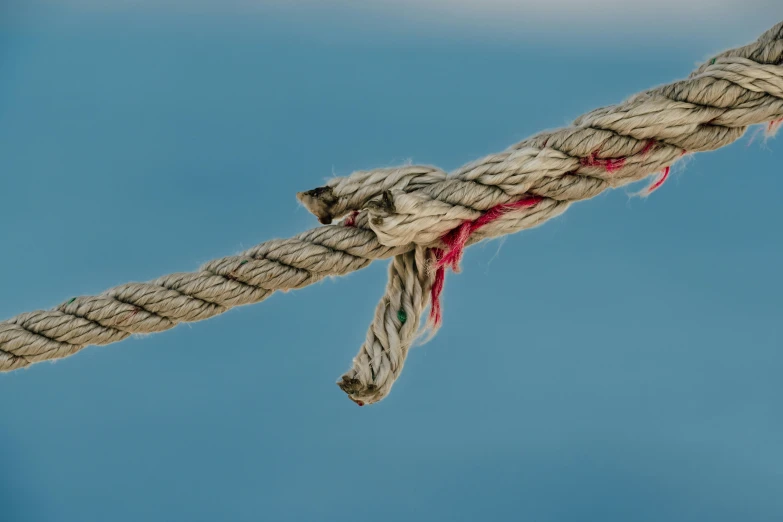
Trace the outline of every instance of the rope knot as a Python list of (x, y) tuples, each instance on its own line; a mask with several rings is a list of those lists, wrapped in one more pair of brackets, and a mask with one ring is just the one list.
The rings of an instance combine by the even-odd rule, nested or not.
[[(370, 229), (380, 244), (392, 248), (414, 246), (395, 257), (390, 266), (386, 292), (378, 305), (366, 339), (350, 370), (336, 383), (356, 404), (363, 405), (377, 402), (387, 395), (401, 370), (409, 348), (423, 332), (419, 327), (425, 308), (430, 307), (427, 328), (433, 336), (442, 322), (441, 296), (447, 267), (458, 273), (464, 249), (469, 243), (518, 229), (532, 227), (565, 209), (565, 203), (529, 194), (511, 195), (476, 181), (475, 174), (482, 167), (478, 165), (461, 178), (447, 175), (442, 170), (431, 167), (416, 166), (356, 172), (347, 177), (333, 179), (326, 186), (298, 194), (299, 200), (325, 224), (347, 215), (342, 225)], [(539, 154), (527, 151), (505, 155), (505, 160), (516, 161), (522, 156), (536, 158)]]

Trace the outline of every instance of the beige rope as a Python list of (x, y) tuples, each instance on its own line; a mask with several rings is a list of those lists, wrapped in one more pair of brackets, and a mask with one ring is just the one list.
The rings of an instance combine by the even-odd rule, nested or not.
[[(536, 226), (564, 212), (570, 203), (590, 198), (606, 189), (625, 185), (667, 168), (686, 153), (714, 150), (737, 140), (750, 125), (783, 119), (783, 23), (779, 23), (750, 45), (724, 52), (702, 65), (685, 80), (640, 93), (622, 103), (592, 111), (565, 128), (541, 133), (500, 152), (470, 163), (449, 175), (435, 167), (413, 166), (365, 171), (334, 179), (325, 186), (298, 195), (300, 199), (325, 225), (290, 238), (267, 241), (238, 255), (211, 261), (196, 272), (172, 274), (151, 282), (123, 284), (99, 295), (74, 298), (52, 310), (26, 313), (0, 323), (0, 371), (14, 370), (35, 362), (66, 357), (91, 344), (103, 345), (121, 340), (132, 334), (160, 332), (181, 323), (203, 320), (237, 306), (262, 301), (277, 290), (301, 288), (331, 275), (343, 275), (366, 266), (373, 260), (393, 257), (386, 293), (379, 304), (367, 338), (348, 373), (338, 383), (359, 404), (376, 402), (387, 395), (403, 366), (407, 352), (419, 332), (420, 317), (430, 301), (439, 249), (447, 246), (444, 238), (458, 230), (466, 244)], [(536, 200), (534, 205), (510, 208), (524, 198)], [(346, 216), (341, 223), (327, 224)]]

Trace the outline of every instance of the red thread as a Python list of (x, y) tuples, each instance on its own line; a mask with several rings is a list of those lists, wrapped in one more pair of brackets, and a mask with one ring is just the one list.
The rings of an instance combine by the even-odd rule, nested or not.
[(653, 148), (656, 144), (656, 140), (651, 139), (649, 140), (648, 140), (645, 146), (640, 153), (643, 157), (647, 155)]
[(670, 171), (670, 167), (668, 166), (663, 169), (662, 173), (658, 179), (651, 185), (650, 185), (646, 191), (648, 195), (657, 189), (665, 182), (669, 175)]
[(447, 247), (446, 252), (438, 262), (436, 266), (441, 267), (450, 266), (455, 273), (459, 273), (459, 263), (461, 260), (465, 246), (472, 232), (472, 226), (474, 222), (466, 221), (461, 225), (448, 233), (441, 238), (443, 242)]
[(127, 313), (131, 314), (127, 316), (118, 322), (117, 325), (122, 324), (136, 315), (140, 310), (140, 308), (134, 308), (134, 310)]
[(592, 166), (603, 167), (608, 172), (612, 173), (622, 168), (626, 162), (626, 158), (613, 158), (603, 159), (595, 157), (599, 151), (595, 151), (586, 157), (580, 158), (580, 164), (583, 166)]
[(360, 211), (354, 210), (345, 218), (344, 222), (344, 226), (349, 227), (355, 227), (356, 225), (355, 221)]
[(461, 225), (445, 234), (441, 239), (447, 250), (436, 248), (431, 249), (435, 257), (435, 263), (436, 271), (431, 292), (431, 300), (430, 319), (436, 327), (440, 324), (442, 316), (440, 298), (445, 281), (445, 268), (450, 267), (455, 273), (459, 272), (459, 263), (463, 255), (465, 247), (472, 233), (500, 218), (507, 213), (519, 209), (532, 207), (544, 199), (537, 196), (530, 196), (509, 204), (501, 204), (491, 208), (474, 221), (464, 221)]
[(767, 136), (771, 136), (774, 135), (783, 123), (783, 118), (769, 122), (766, 132)]
[(440, 298), (443, 288), (445, 280), (445, 266), (438, 265), (443, 257), (443, 250), (439, 248), (433, 248), (432, 251), (435, 257), (436, 263), (436, 271), (435, 276), (431, 290), (431, 297), (430, 320), (436, 326), (440, 324), (442, 318)]

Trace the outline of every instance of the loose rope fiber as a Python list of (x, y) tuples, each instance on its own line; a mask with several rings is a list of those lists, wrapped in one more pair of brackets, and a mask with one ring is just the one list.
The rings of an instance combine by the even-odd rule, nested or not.
[(324, 225), (288, 239), (273, 239), (239, 254), (208, 262), (197, 272), (171, 274), (150, 282), (124, 284), (97, 295), (72, 298), (53, 310), (24, 313), (0, 323), (0, 371), (11, 371), (37, 362), (67, 357), (87, 346), (114, 343), (134, 334), (161, 332), (183, 322), (201, 321), (239, 305), (261, 302), (277, 290), (299, 289), (327, 277), (347, 274), (380, 259), (392, 258), (387, 287), (359, 353), (338, 384), (359, 406), (384, 399), (402, 370), (410, 346), (425, 329), (420, 326), (425, 309), (430, 309), (427, 325), (433, 334), (441, 322), (440, 297), (447, 267), (457, 272), (464, 247), (479, 241), (534, 227), (564, 212), (572, 202), (589, 199), (602, 192), (658, 174), (647, 192), (657, 189), (665, 180), (671, 165), (688, 153), (715, 150), (739, 139), (751, 124), (768, 123), (770, 133), (783, 122), (783, 23), (779, 23), (751, 44), (719, 54), (696, 69), (687, 79), (642, 92), (619, 104), (588, 112), (563, 129), (542, 132), (499, 153), (483, 157), (448, 174), (431, 166), (410, 166), (363, 171), (329, 181), (326, 186), (298, 194), (299, 199)]

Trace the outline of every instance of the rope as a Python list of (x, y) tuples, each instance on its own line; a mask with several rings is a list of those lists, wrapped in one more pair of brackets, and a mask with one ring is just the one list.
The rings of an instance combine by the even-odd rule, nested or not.
[[(434, 334), (441, 321), (440, 297), (447, 267), (457, 272), (464, 247), (479, 241), (534, 227), (564, 212), (572, 202), (589, 199), (602, 192), (658, 174), (646, 193), (656, 190), (667, 178), (671, 165), (688, 153), (714, 150), (736, 141), (750, 125), (768, 122), (771, 133), (783, 122), (783, 21), (766, 32), (754, 43), (721, 53), (696, 69), (687, 79), (640, 93), (622, 103), (588, 112), (564, 128), (540, 133), (500, 153), (488, 155), (449, 174), (432, 166), (411, 166), (363, 171), (329, 181), (326, 186), (298, 194), (299, 199), (324, 225), (291, 238), (270, 240), (237, 255), (210, 261), (196, 272), (171, 274), (150, 282), (122, 284), (99, 295), (75, 297), (52, 310), (24, 313), (0, 323), (0, 371), (16, 370), (37, 362), (67, 357), (90, 345), (106, 345), (136, 334), (161, 332), (183, 322), (201, 321), (239, 305), (261, 302), (276, 291), (302, 288), (329, 276), (340, 276), (365, 267), (374, 260), (392, 258), (386, 291), (377, 308), (366, 339), (349, 370), (337, 384), (359, 405), (377, 402), (387, 395), (401, 371), (411, 344), (428, 328)], [(421, 328), (421, 318), (428, 305), (430, 310), (426, 328)]]

